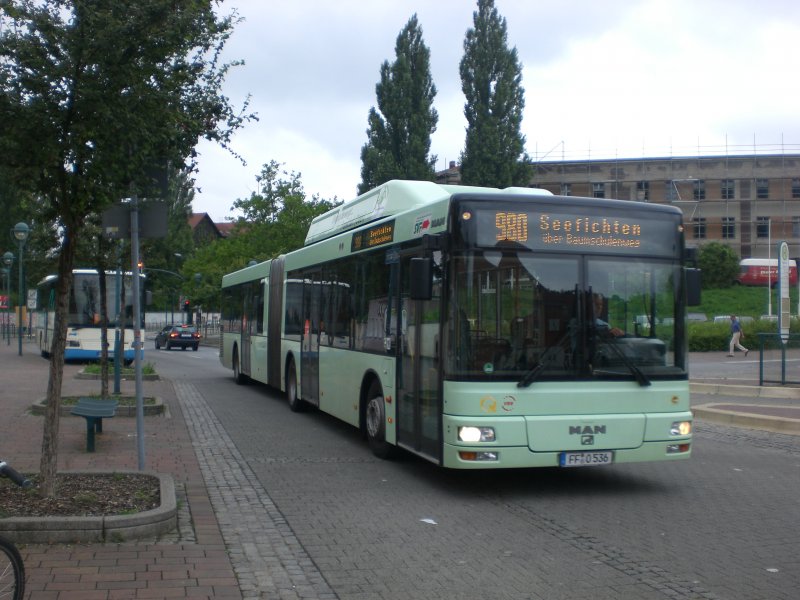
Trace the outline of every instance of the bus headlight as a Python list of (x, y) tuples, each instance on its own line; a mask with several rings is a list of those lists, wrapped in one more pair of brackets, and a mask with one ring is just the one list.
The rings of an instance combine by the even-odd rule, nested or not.
[(680, 422), (673, 422), (671, 427), (670, 434), (673, 436), (683, 436), (690, 435), (692, 430), (692, 421), (682, 421)]
[(496, 438), (494, 428), (490, 427), (462, 426), (458, 428), (458, 440), (462, 442), (476, 443), (477, 442), (494, 442)]

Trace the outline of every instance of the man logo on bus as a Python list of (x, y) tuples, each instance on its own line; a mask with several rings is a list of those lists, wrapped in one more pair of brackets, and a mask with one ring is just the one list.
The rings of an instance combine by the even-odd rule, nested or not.
[(606, 434), (606, 425), (596, 425), (592, 426), (588, 425), (582, 426), (569, 426), (569, 435), (587, 435)]

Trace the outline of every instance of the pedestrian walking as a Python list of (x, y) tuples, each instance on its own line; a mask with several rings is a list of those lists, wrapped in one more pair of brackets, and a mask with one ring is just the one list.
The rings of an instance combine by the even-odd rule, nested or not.
[(731, 332), (731, 337), (729, 345), (729, 357), (734, 357), (735, 347), (744, 352), (745, 358), (750, 351), (740, 343), (744, 336), (740, 323), (736, 315), (730, 315), (731, 324), (730, 328)]

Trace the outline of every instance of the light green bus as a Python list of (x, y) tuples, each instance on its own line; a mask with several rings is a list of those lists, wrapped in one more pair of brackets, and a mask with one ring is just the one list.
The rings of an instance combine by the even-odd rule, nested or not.
[(469, 469), (604, 465), (627, 462), (687, 459), (691, 453), (692, 428), (687, 367), (686, 297), (695, 293), (695, 279), (685, 267), (682, 214), (676, 207), (636, 202), (559, 196), (528, 188), (494, 189), (393, 180), (313, 220), (303, 248), (223, 277), (221, 360), (239, 383), (252, 379), (284, 391), (293, 411), (312, 405), (362, 430), (376, 456), (388, 457), (401, 448), (447, 468)]

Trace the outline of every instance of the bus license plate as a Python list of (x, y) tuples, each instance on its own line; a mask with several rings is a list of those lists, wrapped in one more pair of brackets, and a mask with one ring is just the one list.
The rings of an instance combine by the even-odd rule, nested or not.
[(564, 452), (560, 454), (559, 461), (560, 466), (565, 467), (569, 467), (592, 466), (610, 464), (613, 462), (613, 452), (609, 451), (599, 451), (595, 452)]

